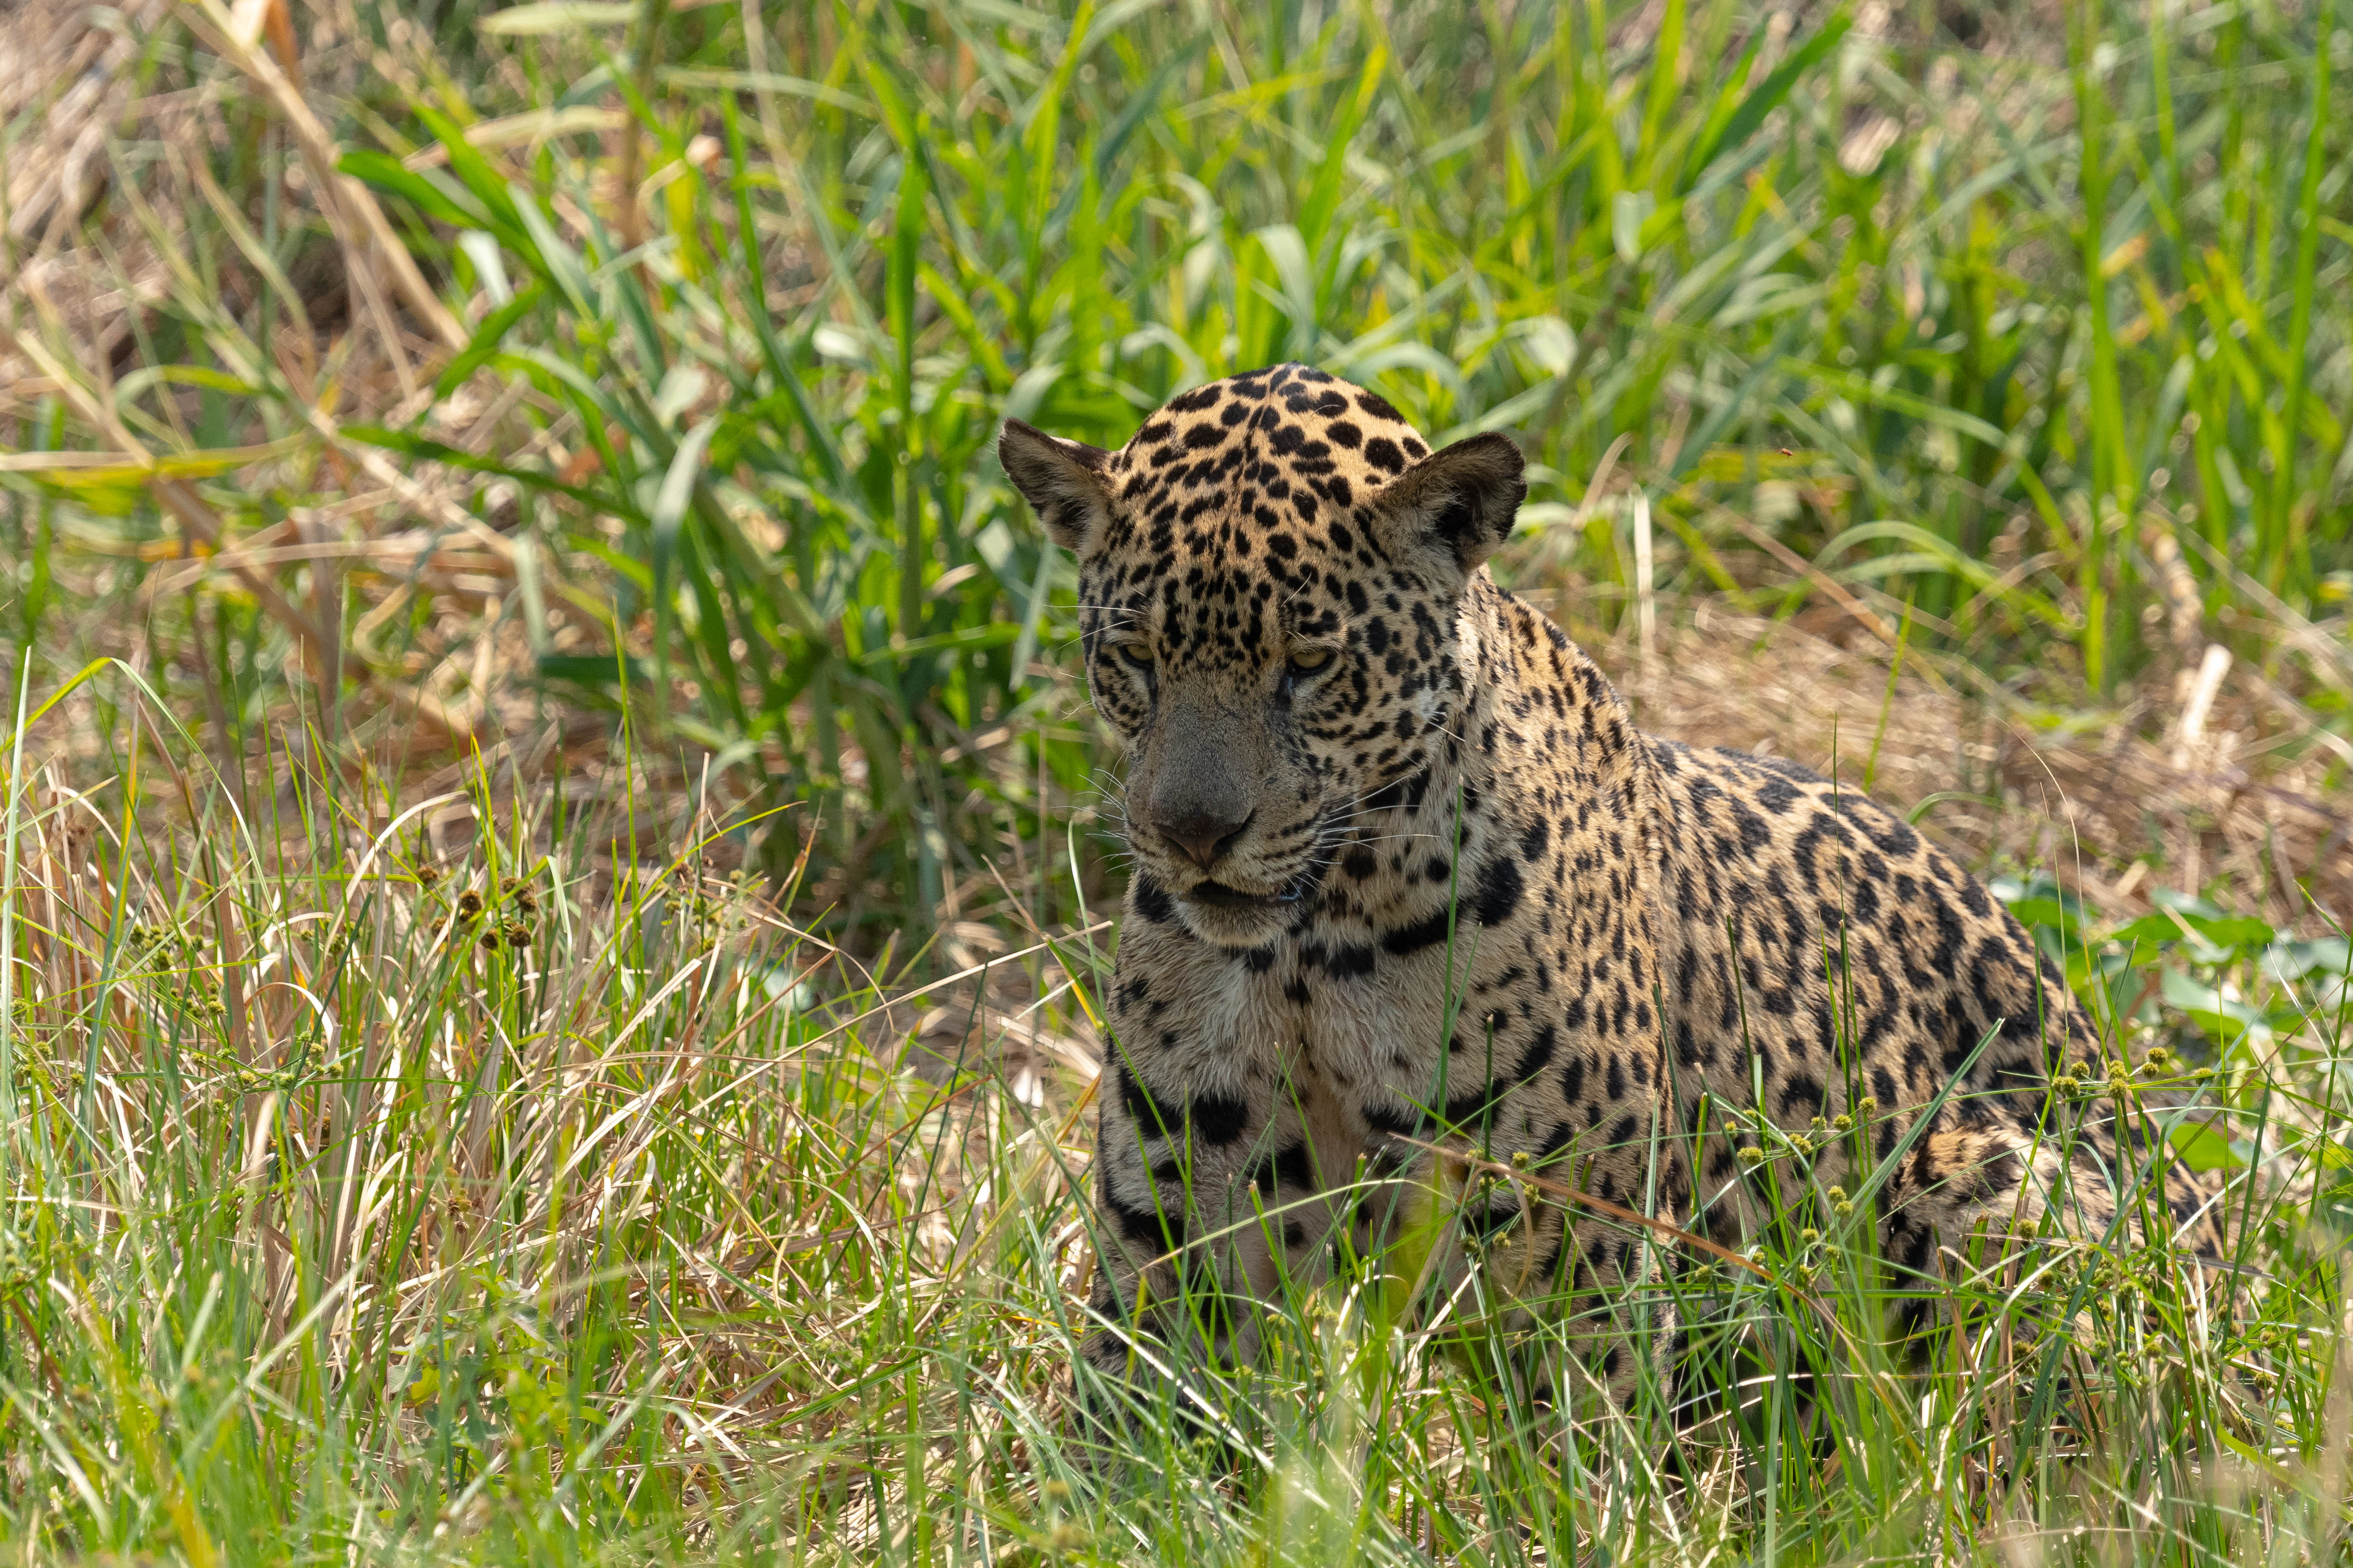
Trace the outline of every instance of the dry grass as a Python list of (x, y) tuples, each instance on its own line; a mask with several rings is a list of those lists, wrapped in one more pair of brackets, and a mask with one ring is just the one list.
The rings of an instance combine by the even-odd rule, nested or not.
[(1817, 629), (1739, 616), (1703, 603), (1662, 636), (1647, 663), (1627, 638), (1599, 651), (1648, 730), (1694, 742), (1767, 752), (1842, 777), (1902, 807), (1969, 864), (1990, 868), (2043, 868), (2099, 907), (2118, 914), (2144, 910), (2158, 888), (2196, 896), (2224, 888), (2232, 903), (2281, 925), (2324, 929), (2353, 921), (2353, 858), (2341, 742), (2253, 669), (2232, 660), (2191, 724), (2197, 669), (2158, 674), (2148, 698), (2091, 712), (2054, 712), (2008, 693), (1977, 691), (1960, 662), (1913, 647), (1893, 683), (1894, 653), (1875, 638), (1836, 624)]

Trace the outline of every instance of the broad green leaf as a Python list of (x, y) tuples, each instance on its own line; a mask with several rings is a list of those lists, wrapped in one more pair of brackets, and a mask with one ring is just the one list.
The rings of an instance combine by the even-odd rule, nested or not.
[(2167, 1132), (2168, 1142), (2187, 1166), (2200, 1172), (2244, 1169), (2245, 1162), (2233, 1149), (2230, 1138), (2211, 1121), (2181, 1121), (2171, 1126)]
[(2273, 1033), (2265, 1014), (2177, 969), (2168, 968), (2163, 973), (2159, 990), (2165, 1004), (2188, 1016), (2192, 1024), (2219, 1047), (2226, 1047), (2245, 1037), (2266, 1038)]

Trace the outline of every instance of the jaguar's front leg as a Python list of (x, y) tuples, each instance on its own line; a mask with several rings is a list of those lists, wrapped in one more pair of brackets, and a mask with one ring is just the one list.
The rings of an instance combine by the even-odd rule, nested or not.
[(1277, 1255), (1285, 1222), (1277, 1210), (1283, 1199), (1261, 1154), (1269, 1118), (1244, 1093), (1247, 1084), (1210, 1087), (1188, 1082), (1163, 1055), (1115, 1050), (1104, 1079), (1095, 1164), (1098, 1267), (1091, 1307), (1097, 1321), (1082, 1350), (1086, 1358), (1109, 1382), (1132, 1387), (1161, 1385), (1185, 1404), (1208, 1400), (1208, 1374), (1252, 1361), (1260, 1341), (1259, 1316), (1278, 1282)]

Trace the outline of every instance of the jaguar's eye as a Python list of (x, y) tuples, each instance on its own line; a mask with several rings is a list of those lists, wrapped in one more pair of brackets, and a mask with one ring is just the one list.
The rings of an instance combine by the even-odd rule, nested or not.
[(1330, 664), (1335, 654), (1330, 647), (1307, 647), (1295, 649), (1289, 658), (1289, 668), (1293, 673), (1302, 675), (1312, 674), (1321, 670)]
[(1155, 661), (1154, 652), (1149, 643), (1140, 640), (1127, 640), (1115, 645), (1115, 650), (1124, 661), (1139, 668), (1150, 669)]

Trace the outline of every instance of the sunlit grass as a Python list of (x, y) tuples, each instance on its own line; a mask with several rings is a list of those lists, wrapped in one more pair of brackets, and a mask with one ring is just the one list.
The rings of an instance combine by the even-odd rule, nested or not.
[[(1481, 1268), (1407, 1310), (1409, 1258), (1356, 1258), (1322, 1289), (1282, 1292), (1255, 1368), (1176, 1365), (1191, 1393), (1106, 1426), (1076, 1418), (1071, 1374), (1093, 1252), (1085, 1193), (1097, 961), (1082, 936), (1005, 954), (1048, 1004), (1008, 1015), (964, 992), (951, 1070), (917, 1074), (872, 983), (740, 882), (699, 875), (697, 846), (725, 825), (689, 811), (665, 825), (672, 858), (632, 857), (623, 832), (656, 799), (618, 759), (565, 785), (563, 812), (488, 768), (448, 795), (396, 801), (334, 783), (320, 751), (288, 753), (268, 819), (247, 815), (194, 763), (196, 831), (16, 773), (6, 808), (10, 1029), (0, 1050), (0, 1535), (34, 1558), (607, 1560), (1371, 1562), (2048, 1557), (2085, 1563), (2187, 1552), (2235, 1561), (2334, 1552), (2349, 1443), (2343, 1384), (2346, 951), (2187, 900), (2115, 930), (2046, 883), (2001, 889), (2104, 1019), (2105, 1047), (2060, 1083), (2053, 1137), (2086, 1105), (2111, 1107), (2228, 1183), (2219, 1262), (2072, 1226), (1940, 1257), (1934, 1280), (1897, 1280), (1874, 1256), (1868, 1177), (1852, 1194), (1817, 1190), (1806, 1168), (1832, 1129), (1752, 1128), (1774, 1212), (1736, 1256), (1648, 1230), (1660, 1277), (1605, 1306), (1632, 1344), (1682, 1327), (1628, 1407), (1531, 1405), (1524, 1371), (1594, 1325), (1562, 1308), (1517, 1331)], [(1468, 1199), (1529, 1177), (1473, 1157), (1448, 1162)], [(125, 757), (142, 770), (189, 765), (168, 720)]]
[[(340, 143), (213, 133), (214, 110), (158, 110), (152, 139), (116, 142), (88, 255), (153, 311), (97, 367), (39, 268), (10, 296), (18, 348), (56, 390), (0, 410), (12, 446), (178, 455), (164, 487), (138, 464), (3, 474), (28, 629), (61, 616), (49, 563), (92, 550), (165, 555), (293, 527), (313, 546), (406, 537), (408, 553), (324, 555), (305, 595), (271, 589), (268, 557), (155, 604), (186, 650), (174, 690), (259, 712), (322, 667), (357, 743), (493, 730), (500, 689), (532, 680), (570, 703), (613, 703), (627, 680), (644, 723), (712, 754), (721, 788), (763, 805), (808, 802), (827, 824), (811, 868), (840, 931), (867, 946), (1023, 839), (1041, 917), (1075, 910), (1051, 822), (1087, 799), (1097, 749), (1059, 675), (1070, 584), (987, 455), (1004, 416), (1115, 445), (1174, 390), (1289, 356), (1375, 384), (1436, 439), (1507, 428), (1536, 464), (1516, 573), (1577, 584), (1577, 619), (1606, 632), (1644, 595), (1708, 594), (1768, 615), (1849, 605), (1883, 637), (1908, 617), (1917, 658), (1957, 658), (1987, 690), (2060, 708), (2155, 700), (2211, 641), (2262, 664), (2341, 730), (2353, 476), (2348, 38), (2311, 8), (2098, 5), (1969, 19), (1991, 54), (1957, 47), (1926, 15), (1754, 13), (1732, 0), (1672, 1), (1640, 16), (1605, 7), (711, 6), (434, 8), (432, 36), (396, 13), (331, 5), (308, 21), (310, 90)], [(182, 11), (156, 39), (156, 73), (275, 125), (283, 73), (217, 9)], [(355, 238), (375, 221), (416, 254), (421, 275), (377, 266)], [(294, 187), (350, 173), (334, 227)], [(455, 579), (501, 579), (499, 619)], [(799, 841), (766, 834), (765, 868), (780, 874)], [(469, 647), (496, 644), (487, 690)]]

